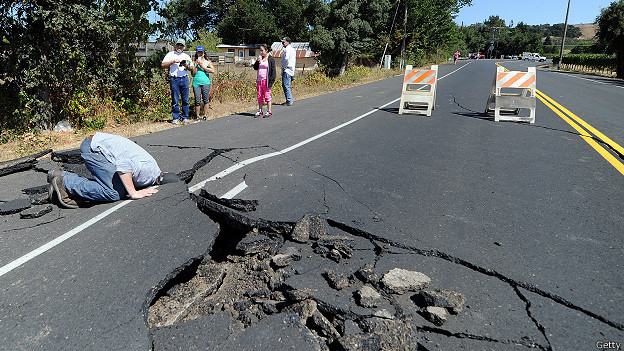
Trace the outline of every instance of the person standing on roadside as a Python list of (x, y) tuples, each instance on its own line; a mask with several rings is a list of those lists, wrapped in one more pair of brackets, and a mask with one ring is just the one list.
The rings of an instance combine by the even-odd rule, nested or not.
[[(259, 110), (255, 115), (256, 118), (259, 117), (269, 118), (273, 116), (272, 111), (271, 87), (276, 79), (276, 67), (274, 58), (269, 53), (269, 48), (265, 43), (260, 46), (260, 54), (254, 64), (254, 69), (258, 71), (257, 78), (257, 95)], [(267, 105), (267, 113), (263, 115), (263, 106), (266, 101)]]
[[(191, 58), (188, 54), (184, 53), (185, 45), (185, 40), (181, 38), (176, 42), (174, 51), (169, 52), (164, 58), (161, 64), (162, 68), (169, 68), (171, 95), (172, 100), (171, 111), (173, 119), (172, 123), (176, 125), (180, 124), (180, 118), (182, 119), (182, 124), (189, 124), (188, 118), (189, 114), (189, 86), (188, 69), (191, 62)], [(180, 105), (179, 106), (180, 96), (182, 99), (182, 113), (180, 117)]]
[(455, 66), (458, 58), (459, 58), (460, 54), (461, 53), (457, 50), (454, 54), (454, 62)]
[(292, 47), (291, 43), (291, 39), (289, 37), (283, 37), (282, 42), (284, 49), (282, 56), (281, 64), (282, 72), (282, 84), (286, 100), (284, 106), (291, 106), (293, 102), (293, 99), (291, 91), (291, 83), (293, 79), (295, 73), (296, 57), (296, 50)]
[[(203, 46), (197, 46), (196, 51), (195, 58), (189, 69), (193, 75), (193, 81), (192, 86), (194, 91), (196, 122), (202, 121), (206, 121), (207, 117), (209, 102), (209, 95), (211, 87), (211, 83), (209, 73), (213, 73), (215, 72), (213, 64), (205, 55), (205, 50)], [(203, 118), (200, 118), (200, 111), (202, 98), (203, 98), (204, 108), (204, 114)]]

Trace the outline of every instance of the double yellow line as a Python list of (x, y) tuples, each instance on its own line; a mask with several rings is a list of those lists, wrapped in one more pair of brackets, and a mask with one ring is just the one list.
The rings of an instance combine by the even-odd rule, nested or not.
[[(579, 133), (580, 136), (605, 159), (624, 176), (624, 165), (621, 160), (614, 156), (615, 155), (606, 148), (609, 148), (619, 155), (624, 156), (624, 148), (612, 140), (567, 109), (542, 92), (536, 88), (536, 97), (560, 117)], [(506, 72), (510, 70), (505, 68)], [(497, 63), (498, 66), (503, 67)], [(601, 141), (600, 143), (596, 139)]]

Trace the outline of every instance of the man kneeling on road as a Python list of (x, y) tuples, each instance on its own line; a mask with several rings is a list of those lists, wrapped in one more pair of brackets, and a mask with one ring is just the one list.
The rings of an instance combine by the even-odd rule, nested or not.
[(81, 155), (87, 168), (93, 176), (94, 180), (87, 179), (70, 172), (59, 170), (48, 171), (49, 195), (50, 200), (56, 199), (61, 207), (68, 208), (78, 208), (78, 202), (84, 199), (101, 202), (113, 202), (121, 199), (128, 195), (133, 199), (137, 199), (152, 195), (159, 190), (148, 186), (180, 181), (179, 177), (172, 173), (163, 173), (152, 156), (141, 147), (129, 139), (116, 135), (97, 132), (97, 133), (86, 138), (81, 145)]

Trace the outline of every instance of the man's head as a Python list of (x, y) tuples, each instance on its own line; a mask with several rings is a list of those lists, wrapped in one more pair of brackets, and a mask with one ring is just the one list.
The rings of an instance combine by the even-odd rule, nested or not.
[(176, 42), (175, 47), (175, 51), (179, 52), (179, 53), (183, 52), (183, 51), (185, 47), (185, 41), (183, 38), (179, 38)]
[(156, 185), (160, 185), (179, 182), (181, 181), (180, 177), (176, 174), (174, 173), (162, 172), (155, 182)]
[(283, 47), (287, 47), (291, 42), (291, 39), (288, 37), (284, 37), (282, 40)]

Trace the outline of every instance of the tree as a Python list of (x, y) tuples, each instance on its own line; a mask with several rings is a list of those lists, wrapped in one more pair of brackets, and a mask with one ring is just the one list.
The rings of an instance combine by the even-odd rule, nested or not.
[(596, 35), (599, 41), (605, 48), (608, 53), (615, 53), (617, 57), (617, 78), (624, 78), (624, 0), (620, 0), (616, 2), (612, 2), (609, 7), (601, 10), (601, 14), (597, 17), (596, 21), (598, 25), (598, 30)]
[(217, 29), (225, 43), (235, 44), (248, 43), (270, 43), (283, 37), (288, 36), (297, 41), (304, 41), (308, 39), (309, 28), (314, 22), (323, 4), (323, 0), (213, 0), (208, 2), (201, 0), (179, 0), (168, 2), (165, 8), (160, 13), (167, 21), (164, 31), (165, 35), (173, 38), (181, 36), (197, 40), (202, 30), (212, 31)]
[(388, 10), (390, 6), (389, 0), (335, 0), (329, 4), (330, 9), (329, 14), (321, 23), (312, 30), (310, 42), (312, 50), (321, 52), (320, 61), (331, 68), (338, 68), (340, 76), (344, 74), (350, 57), (358, 55), (371, 49), (373, 45), (377, 43), (378, 35), (384, 31), (383, 26), (387, 21), (389, 15)]
[(97, 2), (85, 0), (8, 0), (0, 4), (1, 35), (3, 39), (0, 43), (0, 74), (1, 112), (0, 128), (48, 128), (59, 118), (81, 118), (86, 112), (85, 101), (89, 96), (105, 91), (115, 92), (118, 97), (131, 96), (139, 91), (135, 83), (141, 79), (141, 72), (135, 64), (136, 43), (144, 39), (154, 27), (146, 19), (147, 11), (156, 5), (155, 0), (105, 0)]

